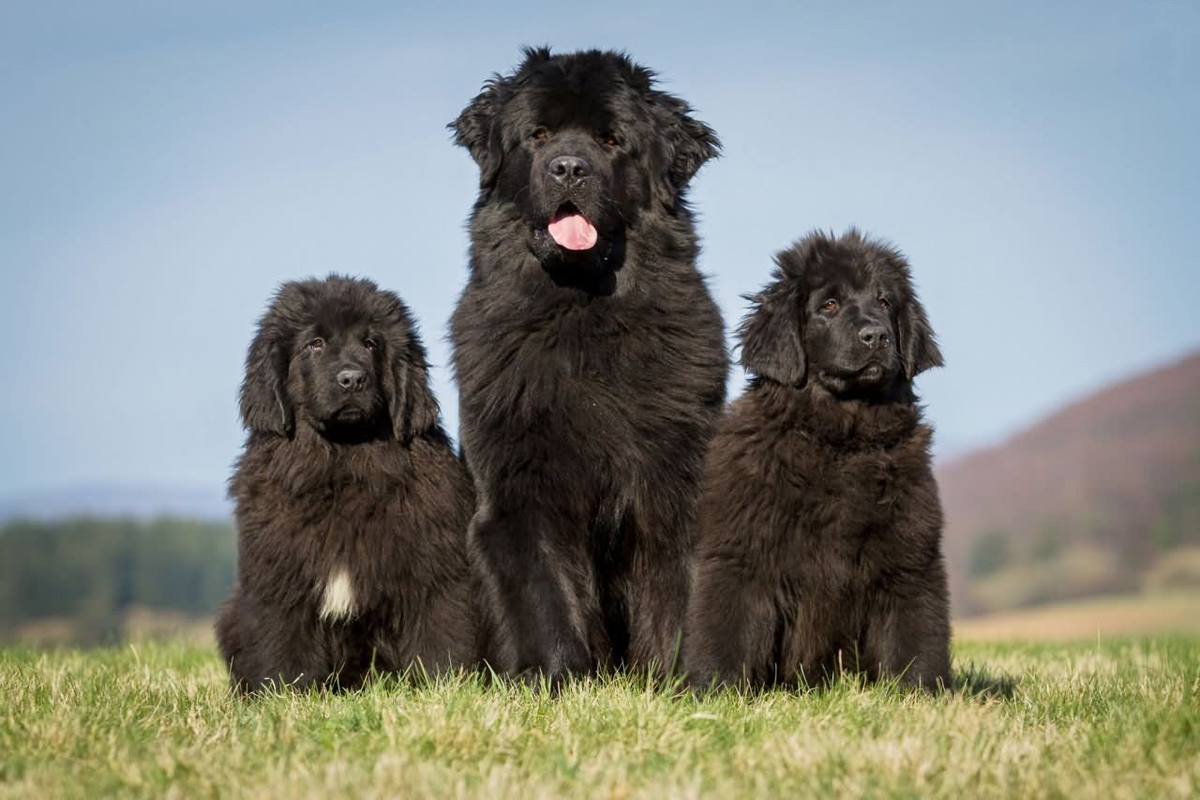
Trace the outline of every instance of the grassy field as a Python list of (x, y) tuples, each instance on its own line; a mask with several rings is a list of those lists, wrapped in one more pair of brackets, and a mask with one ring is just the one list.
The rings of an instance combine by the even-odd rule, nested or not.
[(958, 643), (955, 655), (959, 688), (934, 698), (844, 679), (828, 689), (804, 693), (774, 692), (750, 698), (729, 692), (702, 699), (650, 687), (631, 677), (572, 685), (556, 699), (511, 686), (485, 687), (473, 676), (424, 686), (390, 683), (347, 695), (274, 696), (247, 703), (227, 696), (223, 671), (213, 651), (179, 643), (93, 651), (0, 650), (0, 796), (65, 797), (110, 793), (181, 796), (469, 796), (534, 798), (567, 795), (610, 797), (825, 795), (914, 796), (1195, 797), (1200, 791), (1200, 638), (1173, 637), (1066, 644)]

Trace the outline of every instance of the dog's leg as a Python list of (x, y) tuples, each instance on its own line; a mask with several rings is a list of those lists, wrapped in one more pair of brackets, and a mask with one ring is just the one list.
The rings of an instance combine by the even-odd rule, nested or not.
[(683, 654), (683, 668), (693, 689), (705, 689), (715, 684), (760, 686), (773, 681), (780, 617), (775, 602), (777, 587), (770, 585), (763, 574), (735, 557), (708, 555), (696, 559), (695, 580), (686, 618)]
[(217, 624), (217, 636), (223, 658), (229, 668), (232, 688), (243, 693), (250, 693), (277, 688), (305, 689), (325, 682), (334, 671), (327, 644), (322, 637), (286, 615), (269, 610), (239, 588), (234, 595), (222, 608)]
[(598, 617), (590, 559), (584, 547), (585, 526), (530, 506), (512, 509), (490, 508), (485, 502), (473, 518), (469, 532), (472, 559), (482, 581), (484, 613), (491, 617), (493, 648), (486, 657), (493, 670), (534, 681), (544, 678), (556, 689), (569, 675), (583, 675), (594, 671), (596, 656), (589, 651), (587, 631), (590, 622)]
[(657, 673), (662, 674), (676, 669), (681, 646), (683, 622), (687, 607), (690, 583), (687, 549), (682, 534), (669, 533), (661, 528), (651, 533), (640, 523), (635, 523), (631, 532), (634, 543), (625, 583), (629, 633), (628, 662), (631, 667), (650, 668)]
[[(477, 611), (463, 577), (465, 583), (453, 583), (432, 588), (425, 607), (419, 612), (420, 624), (416, 630), (397, 631), (392, 641), (387, 643), (388, 659), (402, 669), (419, 662), (421, 669), (433, 677), (447, 671), (473, 667), (479, 660)], [(401, 642), (403, 647), (396, 648), (396, 642)]]
[(631, 480), (632, 498), (622, 518), (621, 545), (628, 555), (624, 558), (622, 579), (629, 632), (628, 665), (640, 669), (650, 669), (661, 675), (678, 670), (682, 644), (683, 626), (691, 587), (690, 560), (694, 539), (693, 523), (699, 502), (702, 444), (700, 432), (681, 428), (662, 431), (656, 447), (645, 455), (647, 462)]
[(950, 686), (950, 626), (944, 567), (940, 557), (910, 583), (894, 585), (873, 599), (868, 614), (861, 665), (871, 677), (899, 677), (902, 684), (933, 691)]

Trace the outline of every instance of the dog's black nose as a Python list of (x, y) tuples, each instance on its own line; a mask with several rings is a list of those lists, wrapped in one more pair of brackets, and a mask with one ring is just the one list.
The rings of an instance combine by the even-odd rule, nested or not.
[(590, 175), (591, 169), (587, 161), (579, 156), (559, 156), (551, 161), (548, 168), (551, 176), (559, 183), (568, 186), (577, 184)]
[(343, 369), (337, 374), (336, 378), (339, 385), (344, 389), (348, 391), (360, 391), (366, 386), (366, 375), (364, 370), (358, 369)]
[(888, 330), (885, 326), (879, 325), (868, 325), (860, 330), (859, 335), (860, 340), (869, 347), (873, 349), (877, 347), (886, 345), (890, 340), (890, 335)]

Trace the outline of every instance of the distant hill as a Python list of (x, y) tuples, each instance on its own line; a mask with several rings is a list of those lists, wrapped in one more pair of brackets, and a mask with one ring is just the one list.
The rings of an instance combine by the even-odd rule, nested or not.
[(232, 507), (226, 497), (224, 487), (187, 487), (97, 483), (41, 492), (26, 493), (0, 498), (0, 524), (15, 519), (54, 520), (70, 517), (88, 516), (92, 517), (148, 519), (164, 516), (211, 521), (228, 521), (232, 516)]
[(1195, 563), (1195, 547), (1200, 546), (1200, 352), (1176, 363), (1123, 381), (1063, 409), (998, 446), (950, 460), (937, 470), (948, 524), (946, 543), (955, 612), (968, 614), (1141, 588), (1149, 581), (1191, 580), (1172, 573), (1171, 563)]

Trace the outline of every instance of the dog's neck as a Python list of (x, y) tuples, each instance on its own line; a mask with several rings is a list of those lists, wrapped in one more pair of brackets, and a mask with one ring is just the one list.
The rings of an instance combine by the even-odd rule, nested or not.
[(249, 444), (246, 452), (260, 452), (271, 461), (281, 458), (277, 463), (289, 465), (286, 472), (273, 476), (279, 487), (295, 497), (321, 498), (349, 484), (365, 484), (375, 486), (381, 494), (407, 478), (410, 462), (408, 449), (388, 435), (378, 435), (352, 441), (334, 441), (304, 422), (300, 422), (291, 439), (274, 435), (252, 434), (260, 438), (257, 445)]
[(305, 419), (299, 419), (294, 435), (285, 443), (292, 447), (324, 454), (324, 458), (356, 457), (363, 457), (368, 452), (382, 448), (386, 449), (395, 442), (390, 425), (382, 423), (347, 426), (322, 426)]
[(772, 416), (785, 420), (792, 427), (819, 441), (851, 449), (860, 449), (874, 447), (890, 448), (907, 441), (922, 423), (922, 409), (909, 386), (885, 396), (838, 396), (811, 380), (797, 388), (759, 379), (747, 390), (757, 394)]

